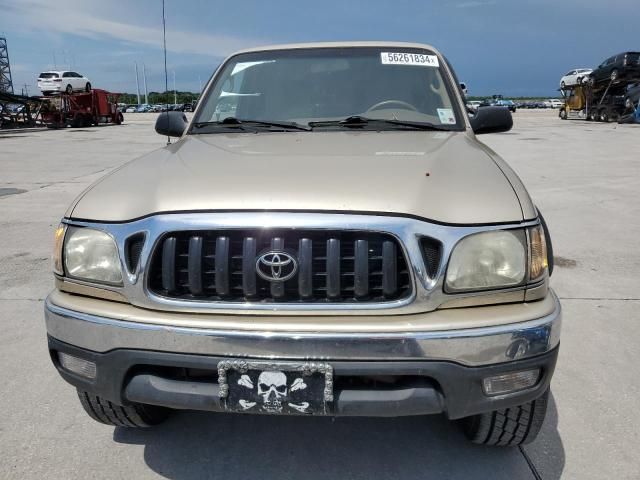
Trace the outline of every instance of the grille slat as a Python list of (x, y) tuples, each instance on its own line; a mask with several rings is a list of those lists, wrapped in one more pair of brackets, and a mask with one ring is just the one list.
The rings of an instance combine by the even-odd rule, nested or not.
[(355, 258), (354, 279), (354, 290), (356, 297), (366, 297), (369, 292), (369, 261), (368, 257), (369, 253), (369, 246), (367, 240), (356, 240), (355, 245), (355, 253), (354, 260)]
[(223, 296), (229, 295), (230, 291), (229, 286), (229, 237), (219, 237), (216, 239), (215, 250), (215, 287), (218, 295)]
[(298, 283), (298, 288), (299, 294), (302, 299), (306, 299), (311, 298), (313, 290), (313, 261), (312, 252), (313, 244), (311, 239), (305, 238), (299, 239), (298, 260), (299, 264)]
[[(382, 302), (406, 298), (411, 294), (410, 271), (403, 252), (397, 240), (389, 234), (364, 231), (286, 230), (253, 230), (194, 231), (171, 232), (162, 237), (153, 253), (149, 270), (149, 287), (152, 292), (165, 297), (213, 302), (241, 302), (354, 303)], [(297, 259), (298, 269), (294, 276), (283, 282), (268, 281), (256, 274), (256, 263), (259, 256), (270, 251), (283, 251)], [(262, 272), (268, 274), (269, 266), (263, 266)]]
[(176, 257), (175, 253), (176, 247), (176, 237), (169, 237), (164, 242), (162, 252), (162, 285), (163, 289), (169, 292), (173, 292), (176, 288), (175, 273), (175, 263)]
[(242, 288), (246, 297), (252, 297), (256, 295), (256, 280), (255, 267), (256, 247), (256, 239), (253, 237), (245, 237), (243, 242), (242, 263)]
[(387, 298), (395, 295), (397, 288), (397, 267), (396, 262), (397, 258), (396, 247), (395, 243), (388, 241), (383, 242), (382, 257), (382, 285), (383, 293)]
[(202, 294), (202, 245), (203, 245), (201, 236), (194, 236), (189, 239), (188, 262), (188, 279), (190, 292), (194, 295), (198, 295)]
[(326, 272), (327, 272), (326, 278), (327, 286), (327, 296), (332, 299), (337, 298), (340, 294), (340, 240), (335, 238), (331, 238), (327, 240)]

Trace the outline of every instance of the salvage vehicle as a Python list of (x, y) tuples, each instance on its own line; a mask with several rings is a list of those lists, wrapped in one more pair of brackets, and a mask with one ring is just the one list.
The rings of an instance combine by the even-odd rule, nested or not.
[(609, 82), (614, 83), (621, 81), (640, 81), (640, 52), (624, 52), (608, 58), (599, 65), (589, 76), (589, 81), (590, 85), (595, 87), (599, 85), (606, 86)]
[(279, 415), (384, 416), (439, 414), (460, 420), (472, 442), (498, 446), (519, 445), (534, 440), (543, 423), (559, 347), (561, 307), (548, 282), (554, 263), (548, 228), (521, 181), (504, 160), (477, 139), (475, 135), (508, 131), (514, 122), (504, 107), (486, 107), (469, 117), (456, 76), (445, 57), (429, 45), (391, 42), (343, 42), (276, 46), (241, 51), (227, 58), (210, 80), (190, 122), (181, 111), (159, 114), (155, 131), (180, 140), (123, 166), (89, 187), (69, 208), (55, 234), (54, 267), (56, 288), (44, 302), (49, 352), (60, 375), (75, 387), (87, 415), (106, 425), (144, 428), (161, 422), (172, 409)]

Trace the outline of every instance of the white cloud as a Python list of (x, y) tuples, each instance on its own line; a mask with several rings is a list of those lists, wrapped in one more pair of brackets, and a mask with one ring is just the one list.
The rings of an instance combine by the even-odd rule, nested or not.
[[(72, 0), (56, 0), (54, 9), (49, 0), (35, 0), (6, 3), (0, 0), (0, 9), (10, 25), (22, 25), (43, 32), (68, 34), (96, 39), (110, 38), (124, 42), (162, 48), (162, 27), (159, 21), (157, 27), (149, 27), (107, 18), (104, 14), (97, 15), (91, 2)], [(236, 50), (259, 44), (270, 43), (266, 41), (223, 34), (178, 30), (167, 24), (167, 50), (177, 53), (199, 54), (216, 57), (223, 57)]]

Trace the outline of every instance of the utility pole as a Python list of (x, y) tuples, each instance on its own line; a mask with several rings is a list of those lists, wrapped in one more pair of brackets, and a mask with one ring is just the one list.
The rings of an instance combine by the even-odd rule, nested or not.
[(173, 71), (173, 77), (174, 95), (174, 105), (177, 104), (177, 97), (176, 86), (176, 82), (175, 71)]
[(148, 105), (148, 93), (147, 89), (146, 72), (146, 67), (144, 63), (143, 64), (143, 80), (144, 90), (145, 100), (145, 104)]
[(28, 98), (29, 94), (28, 89), (28, 84), (25, 83), (23, 87), (23, 96), (27, 96)]
[(140, 93), (139, 84), (138, 71), (137, 62), (134, 62), (135, 68), (136, 83), (137, 101), (137, 105), (140, 105)]

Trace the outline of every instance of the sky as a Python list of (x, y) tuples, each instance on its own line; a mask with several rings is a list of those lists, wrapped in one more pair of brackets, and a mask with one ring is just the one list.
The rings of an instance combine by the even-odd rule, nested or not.
[[(432, 44), (448, 57), (461, 81), (468, 83), (469, 95), (556, 96), (559, 78), (571, 68), (596, 66), (605, 58), (622, 51), (640, 49), (640, 14), (638, 0), (313, 0), (166, 0), (167, 55), (169, 89), (173, 89), (173, 76), (177, 90), (197, 92), (204, 85), (218, 64), (227, 56), (238, 49), (269, 44), (312, 41), (373, 40), (408, 41)], [(29, 94), (37, 93), (36, 80), (39, 72), (50, 69), (70, 69), (88, 76), (94, 87), (135, 94), (136, 86), (134, 63), (146, 66), (148, 91), (163, 91), (162, 0), (54, 0), (0, 0), (0, 35), (7, 38), (14, 88), (17, 94), (26, 87)]]

